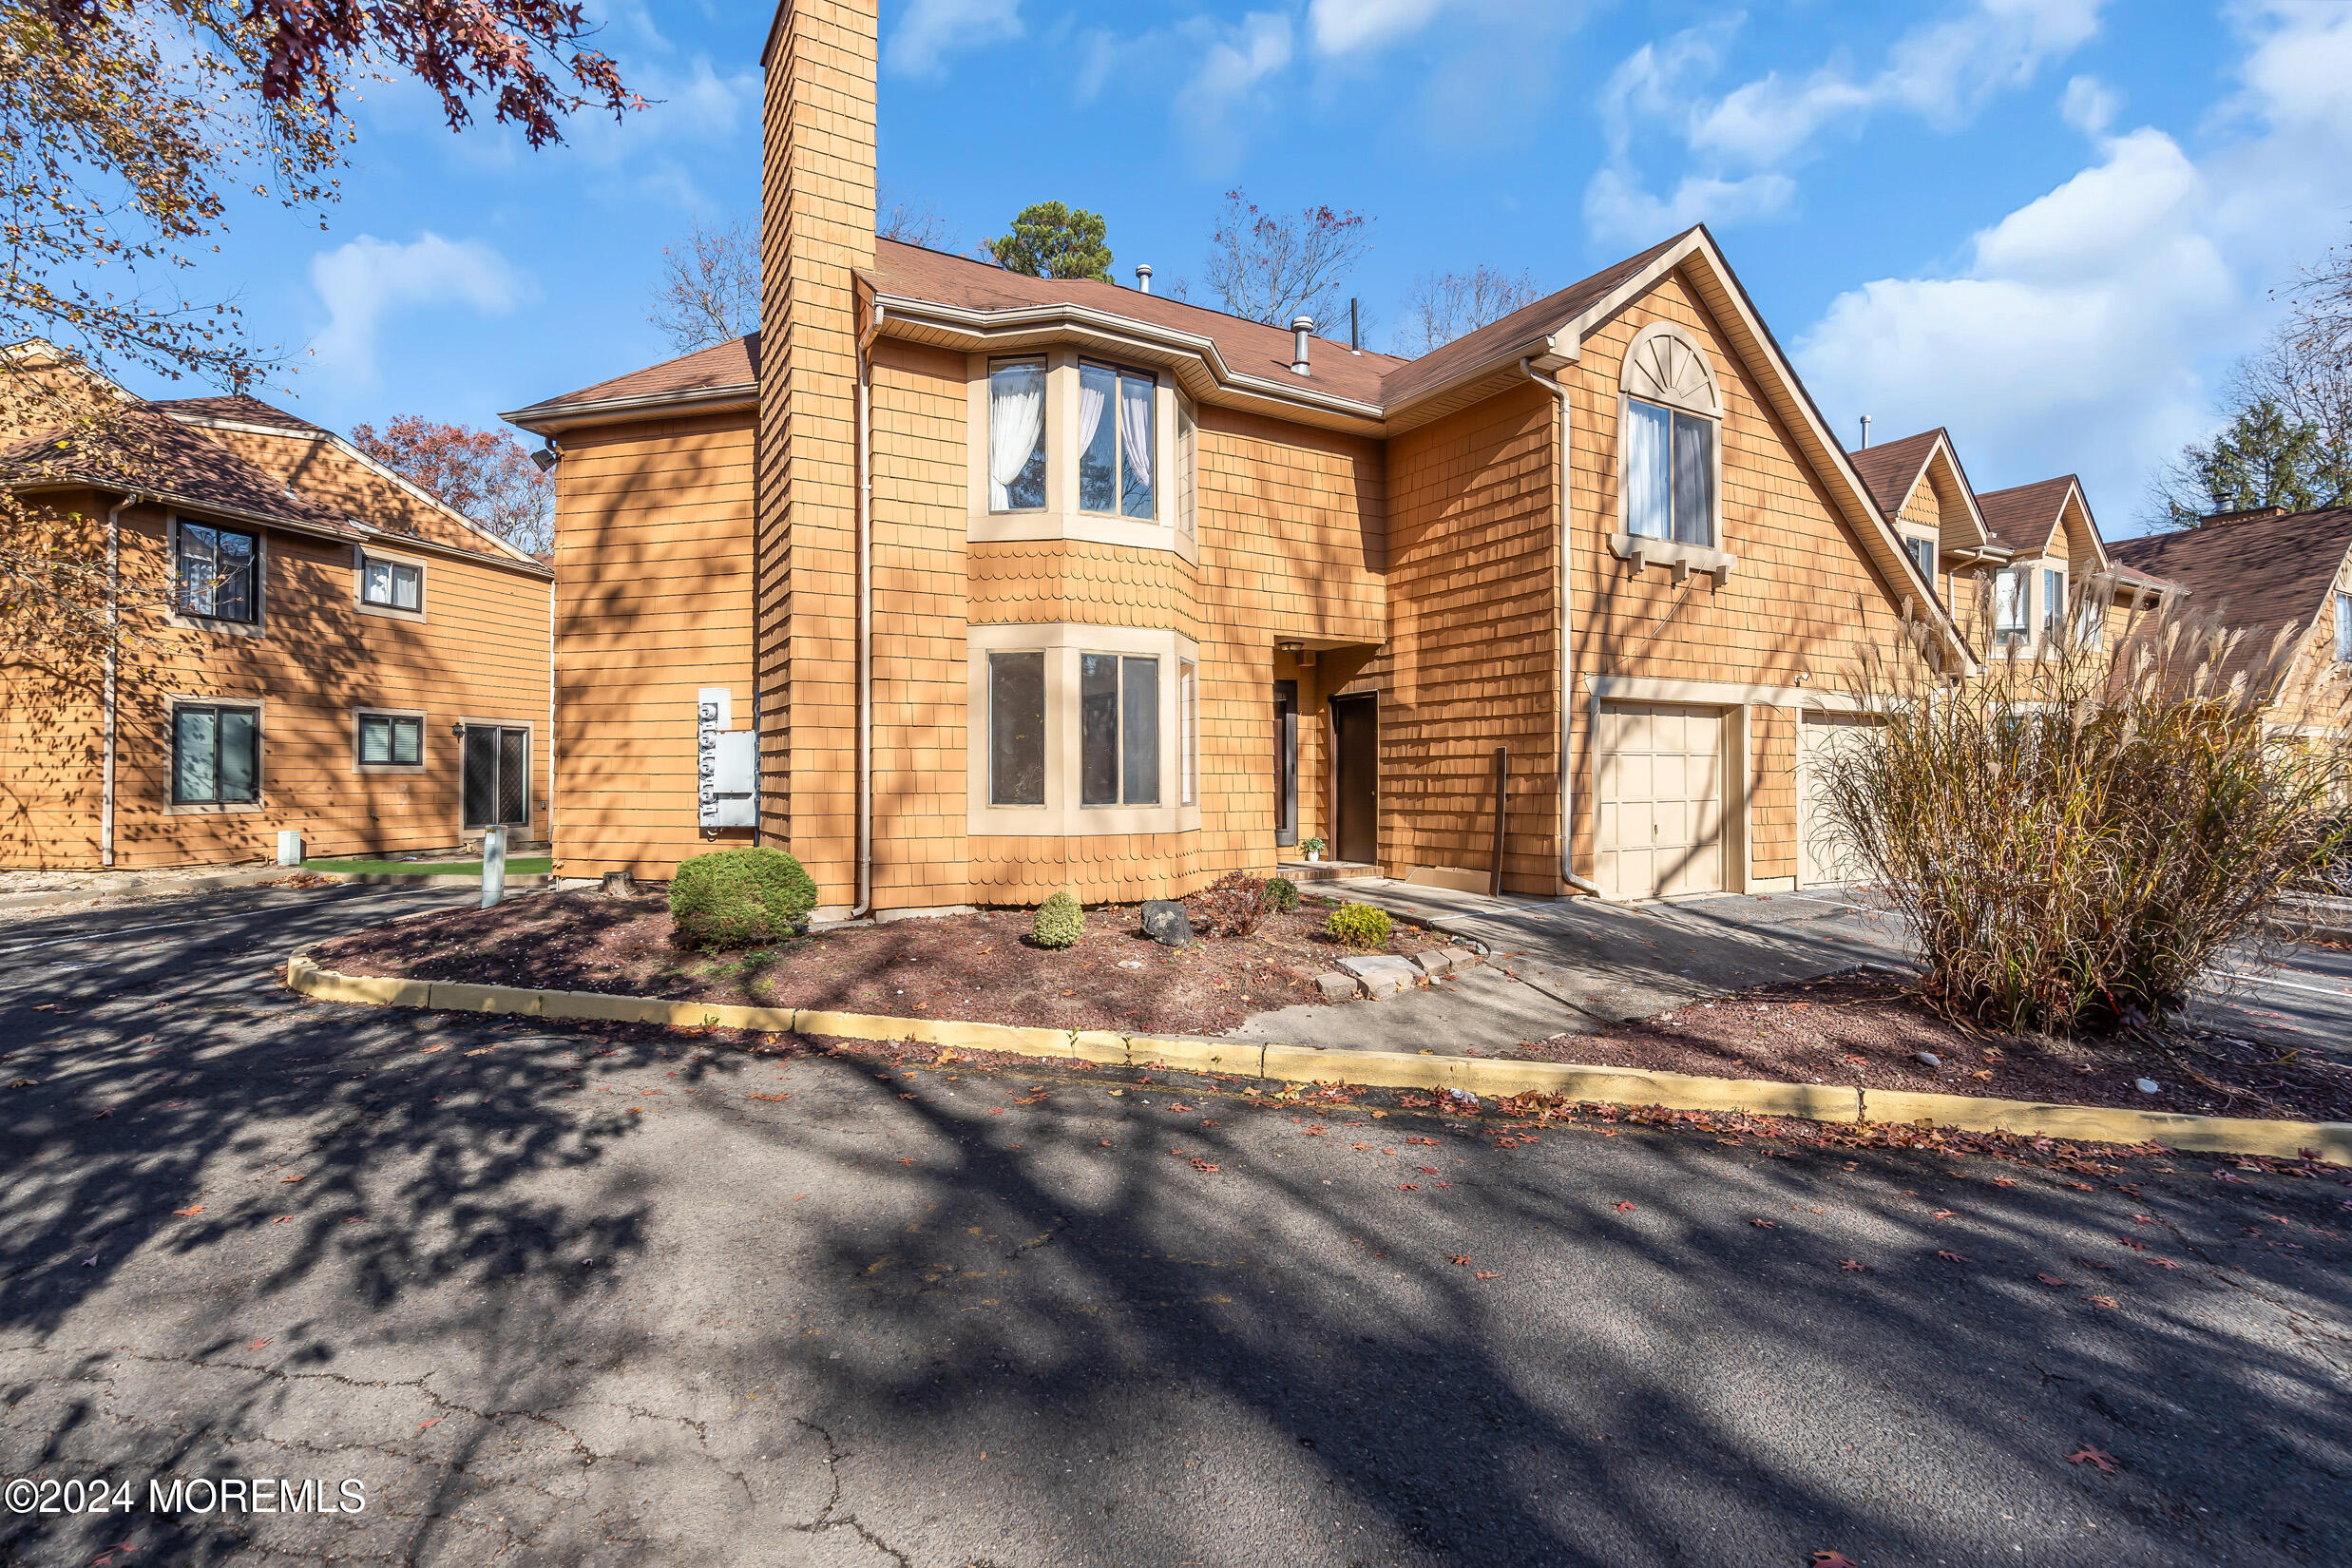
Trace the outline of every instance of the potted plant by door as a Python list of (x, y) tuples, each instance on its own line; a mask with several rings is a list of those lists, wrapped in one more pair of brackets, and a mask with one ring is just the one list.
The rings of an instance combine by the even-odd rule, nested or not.
[(1320, 862), (1327, 843), (1321, 836), (1310, 836), (1303, 840), (1302, 846), (1306, 859), (1310, 862)]

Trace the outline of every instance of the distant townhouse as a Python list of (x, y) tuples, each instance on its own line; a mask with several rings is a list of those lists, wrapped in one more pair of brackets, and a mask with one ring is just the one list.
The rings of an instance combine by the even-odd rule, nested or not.
[[(544, 830), (550, 780), (551, 570), (360, 453), (343, 438), (256, 398), (233, 396), (141, 403), (111, 388), (128, 435), (145, 453), (134, 480), (53, 431), (0, 451), (0, 480), (87, 533), (92, 554), (113, 562), (124, 641), (112, 665), (61, 667), (33, 651), (0, 664), (0, 867), (50, 869), (226, 864), (273, 856), (280, 830), (298, 830), (311, 855), (454, 848), (493, 824), (526, 837)], [(10, 374), (55, 371), (59, 363), (42, 345), (20, 345)]]

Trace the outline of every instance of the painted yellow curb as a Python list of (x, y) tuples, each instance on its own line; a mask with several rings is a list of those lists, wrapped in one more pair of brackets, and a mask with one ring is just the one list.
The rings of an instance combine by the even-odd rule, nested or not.
[(721, 1027), (881, 1042), (917, 1041), (944, 1047), (1308, 1082), (1334, 1082), (1404, 1089), (1454, 1089), (1489, 1098), (1536, 1093), (1578, 1101), (1798, 1118), (1827, 1122), (1921, 1123), (1954, 1130), (2294, 1158), (2307, 1149), (2330, 1163), (2352, 1165), (2352, 1124), (2204, 1117), (1958, 1096), (1712, 1078), (1585, 1065), (1324, 1049), (1211, 1037), (1126, 1036), (1108, 1031), (1071, 1031), (806, 1009), (761, 1007), (347, 975), (318, 968), (304, 950), (287, 960), (288, 987), (324, 1001), (683, 1027)]
[(2125, 1144), (2152, 1143), (2187, 1150), (2294, 1157), (2308, 1148), (2328, 1163), (2352, 1164), (2352, 1124), (2198, 1116), (2113, 1108), (1991, 1100), (1930, 1093), (1866, 1090), (1863, 1096), (1865, 1119), (1882, 1123), (1911, 1122), (1964, 1131), (2001, 1132), (2023, 1136)]

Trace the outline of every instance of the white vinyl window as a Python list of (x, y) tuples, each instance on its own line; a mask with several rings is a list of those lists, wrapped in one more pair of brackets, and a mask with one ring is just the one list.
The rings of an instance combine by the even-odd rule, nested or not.
[(1158, 658), (1083, 653), (1080, 657), (1080, 804), (1084, 806), (1157, 806), (1161, 797)]
[(2339, 661), (2352, 662), (2352, 593), (2338, 593), (2334, 598), (2336, 657)]
[(1148, 520), (1157, 517), (1155, 490), (1156, 453), (1155, 380), (1151, 375), (1083, 362), (1080, 367), (1079, 503), (1081, 510)]
[(1189, 407), (1179, 397), (1176, 408), (1177, 451), (1178, 467), (1176, 480), (1178, 488), (1176, 526), (1180, 534), (1189, 539), (1196, 537), (1197, 481), (1195, 471), (1197, 441), (1196, 426)]
[(2103, 637), (2105, 621), (2105, 607), (2090, 583), (2078, 583), (2075, 586), (2075, 634), (2078, 645), (2088, 648), (2099, 646)]
[(2055, 646), (2062, 640), (2066, 627), (2067, 606), (2067, 573), (2062, 570), (2046, 569), (2041, 572), (2042, 591), (2042, 611), (2041, 627), (2044, 643)]
[(356, 721), (356, 760), (364, 767), (423, 767), (424, 720), (423, 716), (360, 712)]
[(367, 556), (363, 558), (361, 576), (363, 604), (419, 612), (422, 602), (423, 566), (414, 564)]
[(1197, 669), (1191, 660), (1179, 660), (1177, 729), (1179, 753), (1179, 805), (1190, 806), (1197, 801)]
[(1905, 535), (1904, 547), (1932, 589), (1936, 581), (1938, 547), (1936, 540)]
[(2007, 568), (1999, 571), (1995, 580), (1995, 607), (1994, 639), (1997, 644), (2020, 643), (2028, 640), (2030, 633), (2030, 622), (2027, 600), (2029, 582), (2026, 568)]
[(987, 463), (991, 511), (1040, 510), (1047, 505), (1045, 435), (1047, 370), (1042, 358), (992, 362), (989, 372)]
[(1046, 655), (1041, 651), (992, 653), (987, 658), (989, 803), (993, 806), (1044, 806), (1046, 802)]
[(1714, 419), (1629, 396), (1623, 444), (1626, 532), (1634, 536), (1712, 547), (1717, 536), (1715, 511)]

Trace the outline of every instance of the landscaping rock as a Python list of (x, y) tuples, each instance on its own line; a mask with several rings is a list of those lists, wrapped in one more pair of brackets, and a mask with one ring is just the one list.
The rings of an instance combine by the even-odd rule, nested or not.
[(1448, 974), (1458, 966), (1459, 960), (1454, 951), (1448, 948), (1430, 948), (1411, 955), (1411, 961), (1425, 975), (1434, 978)]
[(1916, 1059), (1930, 1067), (1941, 1067), (1941, 1058), (1935, 1053), (1922, 1050), (1915, 1053)]
[(1375, 954), (1347, 958), (1340, 961), (1341, 967), (1354, 977), (1367, 997), (1377, 1000), (1412, 987), (1422, 976), (1418, 967), (1407, 960), (1390, 955)]
[(2144, 1078), (2135, 1080), (2135, 1086), (2140, 1093), (2147, 1095), (2153, 1095), (2160, 1092), (2160, 1085), (2154, 1080)]
[(1193, 935), (1186, 910), (1180, 902), (1165, 900), (1150, 900), (1141, 905), (1141, 924), (1145, 934), (1164, 946), (1179, 947), (1189, 943)]
[(1353, 1000), (1358, 992), (1358, 983), (1352, 975), (1335, 971), (1323, 971), (1314, 976), (1314, 984), (1325, 1002), (1339, 1003)]

